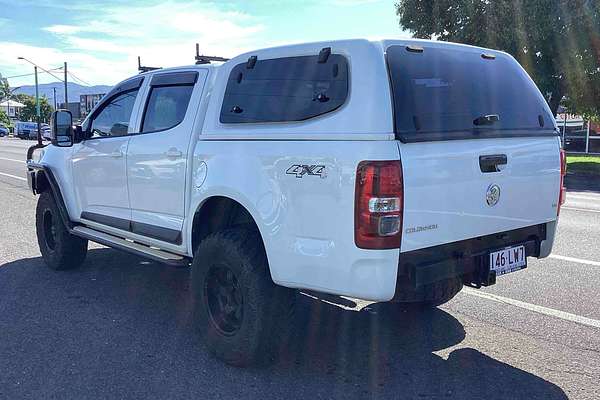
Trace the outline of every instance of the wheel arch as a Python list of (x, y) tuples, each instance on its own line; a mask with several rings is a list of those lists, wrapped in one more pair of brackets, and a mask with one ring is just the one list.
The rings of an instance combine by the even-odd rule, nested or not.
[(69, 216), (60, 187), (51, 169), (47, 166), (39, 166), (39, 165), (34, 168), (29, 166), (28, 176), (30, 188), (34, 194), (40, 194), (47, 191), (50, 192), (56, 202), (62, 219), (65, 226), (70, 231), (73, 227), (73, 223), (70, 219)]
[(195, 210), (188, 230), (188, 243), (191, 255), (195, 252), (200, 242), (209, 235), (217, 231), (238, 226), (250, 226), (258, 231), (261, 244), (268, 258), (268, 250), (264, 238), (263, 229), (258, 218), (256, 218), (256, 210), (247, 202), (229, 195), (219, 195), (215, 194), (205, 198), (193, 209)]
[(40, 194), (48, 190), (51, 190), (49, 179), (45, 169), (41, 169), (33, 171), (33, 178), (31, 184), (31, 188), (34, 195)]

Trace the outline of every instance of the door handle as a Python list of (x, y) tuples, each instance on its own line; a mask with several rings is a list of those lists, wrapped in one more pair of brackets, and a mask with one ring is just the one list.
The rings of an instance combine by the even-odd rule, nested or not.
[(179, 158), (181, 157), (183, 153), (181, 151), (174, 148), (170, 149), (164, 154), (169, 158)]
[(113, 158), (122, 158), (123, 156), (123, 152), (120, 150), (115, 150), (109, 155)]
[(497, 167), (500, 165), (507, 165), (507, 156), (504, 154), (497, 154), (495, 155), (483, 155), (479, 157), (479, 162), (480, 168), (482, 173), (498, 172), (501, 170)]

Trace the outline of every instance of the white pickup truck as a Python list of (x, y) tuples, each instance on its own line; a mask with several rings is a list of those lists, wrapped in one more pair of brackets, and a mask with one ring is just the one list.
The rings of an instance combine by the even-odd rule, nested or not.
[(566, 168), (553, 116), (533, 81), (512, 57), (503, 52), (449, 43), (413, 40), (378, 41), (350, 40), (285, 46), (248, 52), (219, 65), (205, 64), (145, 72), (116, 85), (81, 125), (73, 128), (70, 113), (60, 110), (54, 115), (52, 146), (32, 148), (28, 157), (29, 182), (34, 194), (38, 194), (37, 237), (44, 261), (54, 270), (74, 268), (83, 263), (89, 240), (169, 264), (191, 267), (197, 321), (213, 353), (233, 365), (247, 365), (276, 349), (281, 329), (293, 306), (296, 288), (383, 302), (418, 302), (435, 305), (449, 301), (465, 284), (476, 287), (495, 283), (496, 277), (526, 267), (527, 257), (543, 258), (551, 253), (560, 206), (564, 199), (563, 177)]

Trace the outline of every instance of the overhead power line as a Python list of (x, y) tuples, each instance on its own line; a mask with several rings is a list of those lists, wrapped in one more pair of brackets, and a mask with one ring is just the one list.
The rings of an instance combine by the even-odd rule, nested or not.
[[(3, 77), (3, 78), (7, 79), (23, 77), (29, 76), (33, 76), (35, 74), (33, 73), (29, 73), (25, 74), (18, 75)], [(47, 71), (45, 70), (41, 73), (48, 73), (54, 76), (53, 74), (49, 72), (50, 71), (55, 71), (60, 70), (64, 67), (56, 67), (58, 68), (51, 69), (49, 71)]]
[(74, 74), (72, 72), (68, 71), (68, 75), (82, 83), (87, 86), (92, 86), (91, 84), (83, 80)]
[[(53, 69), (46, 70), (41, 67), (40, 68), (42, 71), (38, 74), (47, 73), (51, 75), (57, 79), (59, 79), (59, 81), (64, 82), (64, 79), (59, 78), (55, 75), (50, 72), (51, 71), (56, 71), (64, 69), (62, 68), (64, 67), (51, 68)], [(80, 78), (76, 75), (69, 71), (66, 73), (74, 79), (87, 86), (93, 86), (92, 84)], [(3, 77), (3, 78), (8, 79), (25, 77), (32, 76), (35, 74), (33, 73), (26, 73), (28, 74), (23, 74)]]
[[(49, 74), (60, 81), (60, 82), (64, 82), (64, 80), (58, 77), (46, 69), (38, 65), (37, 64), (38, 68), (39, 68), (43, 71)], [(61, 68), (62, 70), (62, 67)]]

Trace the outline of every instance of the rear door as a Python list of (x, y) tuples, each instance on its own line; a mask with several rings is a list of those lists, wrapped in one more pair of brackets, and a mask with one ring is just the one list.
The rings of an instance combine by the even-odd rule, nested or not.
[(194, 70), (163, 73), (157, 73), (153, 75), (144, 101), (143, 112), (140, 124), (140, 133), (132, 138), (128, 146), (127, 165), (128, 185), (131, 207), (131, 229), (135, 233), (177, 245), (182, 243), (181, 231), (185, 214), (185, 201), (187, 168), (189, 148), (193, 133), (194, 123), (207, 74), (207, 70)]
[(390, 46), (386, 51), (394, 100), (395, 128), (403, 166), (404, 188), (404, 211), (402, 252), (476, 237), (556, 220), (560, 180), (559, 140), (556, 133), (553, 116), (538, 89), (517, 62), (508, 55), (465, 46), (433, 46), (427, 47)]

